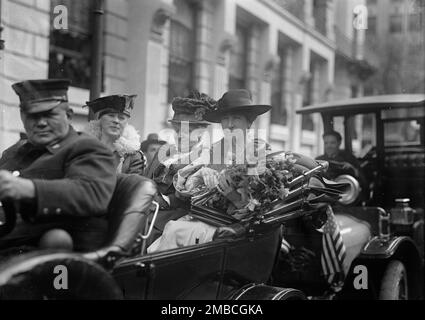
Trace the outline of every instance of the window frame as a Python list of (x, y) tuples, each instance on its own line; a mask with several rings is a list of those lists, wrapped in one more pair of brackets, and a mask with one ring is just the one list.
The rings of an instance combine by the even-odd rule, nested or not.
[[(58, 30), (54, 28), (53, 22), (56, 17), (52, 9), (50, 16), (49, 50), (48, 69), (48, 78), (67, 78), (71, 80), (72, 86), (80, 89), (89, 90), (91, 82), (91, 55), (93, 35), (94, 30), (92, 13), (95, 6), (95, 1), (91, 0), (78, 0), (82, 2), (74, 1), (65, 2), (68, 8), (68, 30)], [(87, 17), (84, 17), (86, 27), (82, 27), (79, 21), (83, 21), (80, 14), (82, 12), (87, 12)], [(102, 91), (104, 86), (104, 64), (102, 67)], [(56, 3), (52, 3), (52, 6), (56, 4), (62, 4), (63, 0)]]

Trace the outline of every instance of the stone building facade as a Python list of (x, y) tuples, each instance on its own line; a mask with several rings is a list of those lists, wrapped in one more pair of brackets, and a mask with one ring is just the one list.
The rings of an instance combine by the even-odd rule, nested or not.
[[(290, 150), (316, 155), (322, 152), (321, 133), (321, 120), (317, 117), (300, 117), (293, 111), (301, 106), (332, 99), (335, 92), (335, 63), (336, 59), (335, 24), (335, 5), (334, 0), (105, 0), (104, 57), (104, 69), (102, 95), (117, 93), (133, 93), (138, 95), (131, 121), (145, 138), (150, 132), (158, 132), (167, 127), (171, 111), (170, 103), (173, 96), (187, 94), (189, 90), (195, 88), (218, 99), (229, 88), (248, 88), (251, 92), (255, 103), (273, 104), (273, 111), (259, 118), (254, 125), (267, 131), (267, 137), (274, 148)], [(10, 87), (14, 81), (72, 74), (76, 79), (69, 93), (70, 100), (76, 114), (74, 121), (76, 127), (81, 128), (87, 120), (87, 109), (81, 108), (90, 95), (86, 82), (90, 72), (85, 61), (90, 50), (90, 20), (91, 8), (86, 0), (1, 0), (1, 24), (4, 28), (1, 38), (5, 41), (5, 49), (1, 51), (0, 86), (0, 152), (17, 140), (22, 129), (19, 116), (18, 99)], [(55, 30), (53, 23), (56, 5), (67, 5), (69, 30)]]

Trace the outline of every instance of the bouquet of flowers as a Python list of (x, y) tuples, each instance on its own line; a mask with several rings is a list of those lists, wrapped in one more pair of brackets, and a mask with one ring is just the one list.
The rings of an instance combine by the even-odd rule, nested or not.
[(192, 205), (201, 206), (205, 206), (229, 214), (240, 221), (251, 217), (256, 214), (261, 214), (270, 210), (277, 201), (284, 201), (289, 192), (288, 184), (297, 174), (294, 165), (296, 161), (291, 153), (286, 153), (279, 157), (266, 158), (264, 166), (260, 172), (248, 165), (234, 165), (227, 168), (220, 172), (221, 180), (225, 179), (233, 191), (229, 193), (223, 192), (219, 185), (212, 189), (198, 187), (192, 194)]

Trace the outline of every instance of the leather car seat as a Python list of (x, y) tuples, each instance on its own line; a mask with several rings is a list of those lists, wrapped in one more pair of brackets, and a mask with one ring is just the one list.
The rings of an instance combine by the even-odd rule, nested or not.
[(109, 223), (106, 244), (103, 248), (91, 253), (85, 254), (85, 257), (91, 260), (99, 261), (112, 254), (120, 256), (127, 255), (132, 248), (139, 233), (143, 232), (148, 221), (151, 205), (157, 190), (155, 183), (151, 180), (141, 176), (129, 174), (119, 174), (115, 190), (108, 209), (108, 219)]

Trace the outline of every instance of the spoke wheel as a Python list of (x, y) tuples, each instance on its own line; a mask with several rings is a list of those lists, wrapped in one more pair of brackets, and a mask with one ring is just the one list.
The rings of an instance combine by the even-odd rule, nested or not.
[(397, 260), (394, 260), (389, 263), (385, 271), (381, 284), (380, 292), (379, 296), (379, 300), (408, 300), (408, 285), (406, 269), (403, 263)]

